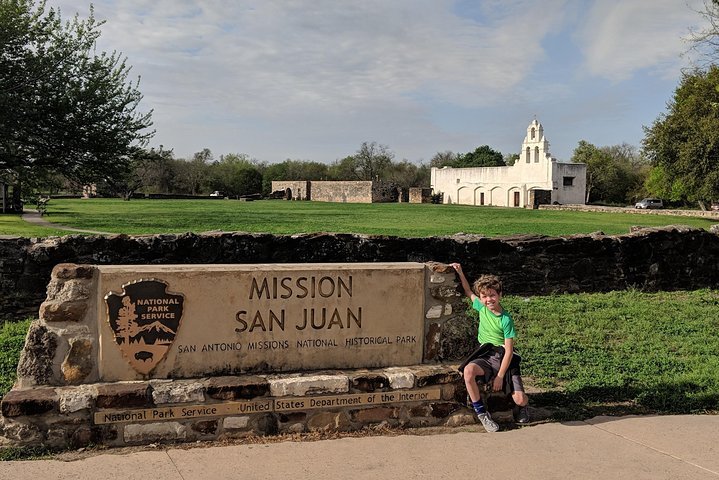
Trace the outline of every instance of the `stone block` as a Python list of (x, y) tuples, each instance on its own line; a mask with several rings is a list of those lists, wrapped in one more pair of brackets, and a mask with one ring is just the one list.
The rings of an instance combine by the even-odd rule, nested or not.
[(214, 435), (217, 433), (218, 425), (218, 420), (207, 420), (203, 421), (199, 421), (195, 422), (191, 425), (191, 429), (201, 435)]
[(69, 444), (71, 448), (78, 448), (85, 447), (97, 441), (96, 431), (95, 433), (93, 429), (88, 426), (81, 426), (73, 431), (70, 436), (69, 440)]
[(224, 418), (223, 423), (223, 429), (241, 429), (243, 430), (248, 428), (249, 424), (250, 416), (242, 416), (240, 417), (228, 417)]
[(456, 286), (448, 285), (438, 285), (440, 286), (435, 286), (430, 289), (430, 294), (434, 299), (444, 301), (456, 299), (462, 297), (461, 293), (457, 290)]
[(88, 284), (88, 280), (65, 280), (52, 279), (49, 283), (47, 289), (47, 300), (50, 301), (62, 302), (73, 301), (87, 301), (90, 297), (90, 289)]
[(279, 429), (278, 421), (276, 416), (271, 414), (266, 414), (261, 416), (256, 420), (255, 427), (255, 431), (258, 435), (265, 436), (270, 435), (274, 435), (278, 433)]
[(455, 402), (439, 402), (431, 404), (431, 416), (438, 418), (443, 418), (447, 417), (452, 413), (463, 407)]
[(440, 350), (441, 328), (440, 324), (436, 323), (430, 323), (425, 338), (425, 344), (424, 357), (425, 361), (434, 360), (438, 355)]
[(310, 431), (346, 431), (351, 425), (348, 415), (344, 412), (321, 412), (312, 416), (307, 422), (307, 426)]
[(350, 415), (353, 421), (364, 423), (377, 423), (391, 419), (398, 419), (398, 409), (390, 407), (374, 407), (376, 408), (371, 408), (356, 410), (352, 411)]
[(93, 341), (87, 338), (80, 338), (69, 340), (70, 348), (61, 366), (61, 371), (64, 379), (67, 384), (79, 384), (83, 382), (92, 371), (94, 365), (93, 348)]
[(266, 395), (270, 388), (267, 379), (257, 376), (240, 376), (238, 377), (218, 377), (209, 379), (205, 384), (205, 391), (210, 398), (221, 400), (251, 399), (257, 397)]
[(205, 386), (200, 383), (169, 382), (165, 383), (152, 383), (152, 394), (153, 402), (157, 405), (179, 403), (204, 402), (205, 398), (204, 392)]
[(53, 376), (53, 363), (58, 344), (58, 337), (45, 326), (36, 321), (31, 323), (28, 333), (26, 337), (26, 342), (19, 361), (17, 373), (22, 385), (26, 382), (33, 385), (45, 385), (50, 384)]
[(476, 418), (474, 414), (469, 413), (464, 411), (462, 412), (456, 412), (447, 417), (445, 424), (448, 427), (456, 427), (475, 424)]
[(268, 379), (270, 387), (270, 394), (275, 397), (288, 396), (304, 396), (310, 394), (339, 393), (347, 393), (349, 390), (349, 378), (345, 375), (312, 375), (312, 376), (273, 378)]
[(41, 319), (47, 322), (82, 322), (87, 309), (87, 302), (83, 301), (47, 301), (41, 304), (39, 315)]
[(58, 447), (64, 447), (66, 444), (66, 433), (64, 428), (49, 428), (46, 434), (45, 442), (48, 446), (57, 448)]
[(177, 422), (164, 422), (162, 423), (136, 424), (125, 425), (123, 437), (126, 443), (147, 443), (161, 441), (172, 441), (185, 440), (187, 435), (187, 430), (185, 426)]
[(3, 397), (0, 406), (3, 416), (8, 417), (12, 417), (38, 415), (50, 412), (59, 412), (59, 399), (54, 389), (50, 388), (38, 388), (34, 389), (12, 390)]
[(55, 266), (52, 271), (52, 277), (60, 279), (92, 279), (95, 269), (92, 265), (80, 265), (69, 263), (62, 263)]
[(414, 387), (415, 377), (414, 373), (410, 369), (399, 367), (393, 367), (385, 369), (385, 373), (389, 381), (390, 388), (394, 390), (399, 389), (408, 389)]
[(454, 274), (455, 272), (454, 268), (451, 265), (437, 262), (425, 262), (432, 272), (441, 273)]
[(434, 305), (429, 308), (426, 313), (425, 317), (428, 319), (436, 319), (441, 317), (443, 313), (443, 306), (441, 305)]
[[(445, 384), (441, 385), (441, 400), (456, 400), (457, 396), (457, 387), (455, 383), (451, 383), (449, 384)], [(466, 394), (466, 390), (463, 389), (463, 393)]]
[(26, 422), (14, 421), (0, 418), (0, 430), (6, 439), (23, 444), (36, 444), (42, 442), (42, 434), (38, 426)]
[(384, 391), (389, 387), (389, 380), (386, 375), (380, 374), (368, 373), (364, 372), (364, 373), (355, 374), (349, 376), (351, 387), (353, 391), (367, 392)]
[(418, 388), (435, 385), (451, 383), (459, 380), (461, 376), (459, 372), (451, 366), (447, 367), (443, 366), (441, 367), (422, 367), (415, 372), (416, 380), (416, 384)]
[(60, 413), (66, 414), (92, 408), (94, 399), (97, 395), (97, 389), (93, 386), (81, 386), (68, 389), (64, 389), (58, 390), (59, 398), (59, 407)]
[(128, 383), (106, 384), (97, 387), (98, 391), (96, 403), (97, 408), (138, 408), (143, 407), (148, 408), (154, 406), (151, 395), (149, 383), (141, 382), (136, 383)]
[(434, 284), (438, 284), (446, 282), (445, 281), (445, 277), (442, 275), (434, 274), (430, 276), (430, 283)]
[(413, 406), (409, 409), (409, 415), (412, 417), (426, 417), (431, 415), (432, 410), (430, 406), (425, 404), (421, 405), (417, 405)]

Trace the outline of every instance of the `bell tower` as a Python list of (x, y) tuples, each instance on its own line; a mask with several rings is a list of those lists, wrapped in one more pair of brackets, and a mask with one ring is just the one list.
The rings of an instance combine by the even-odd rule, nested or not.
[(527, 128), (527, 133), (521, 147), (520, 157), (516, 164), (536, 164), (553, 160), (549, 151), (549, 144), (544, 135), (544, 130), (542, 124), (535, 118)]

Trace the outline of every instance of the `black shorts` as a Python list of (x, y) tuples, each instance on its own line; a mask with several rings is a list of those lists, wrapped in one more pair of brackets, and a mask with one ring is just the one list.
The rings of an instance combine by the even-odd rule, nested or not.
[[(496, 375), (500, 368), (503, 355), (500, 351), (496, 351), (487, 356), (475, 359), (470, 362), (477, 365), (483, 370), (484, 374), (479, 380), (482, 383), (489, 384)], [(510, 376), (510, 381), (505, 381), (505, 391), (507, 387), (511, 390), (505, 393), (511, 393), (517, 391), (524, 392), (523, 383), (521, 377), (521, 373), (519, 365), (510, 367), (508, 372)]]

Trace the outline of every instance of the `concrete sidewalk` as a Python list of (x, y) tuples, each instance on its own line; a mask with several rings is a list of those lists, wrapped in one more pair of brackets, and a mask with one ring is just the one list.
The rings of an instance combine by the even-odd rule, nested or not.
[(100, 235), (111, 235), (111, 233), (99, 231), (82, 229), (66, 226), (50, 222), (40, 215), (40, 213), (36, 210), (26, 209), (26, 212), (22, 214), (21, 219), (34, 225), (49, 228), (79, 233), (86, 233)]
[(102, 454), (71, 462), (49, 460), (6, 462), (0, 463), (0, 478), (5, 479), (180, 479), (342, 479), (462, 479), (477, 478), (556, 479), (719, 479), (719, 415), (687, 416), (598, 417), (584, 422), (549, 423), (489, 435), (478, 426), (476, 431), (433, 435), (413, 435), (349, 438), (311, 442), (291, 442), (184, 449), (150, 450), (127, 454)]

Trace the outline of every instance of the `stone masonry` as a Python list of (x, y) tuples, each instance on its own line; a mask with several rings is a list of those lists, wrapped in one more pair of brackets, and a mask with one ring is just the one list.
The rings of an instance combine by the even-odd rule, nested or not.
[(470, 279), (487, 272), (503, 277), (508, 294), (533, 295), (568, 292), (601, 292), (635, 287), (651, 291), (684, 289), (715, 288), (719, 285), (719, 234), (677, 225), (663, 228), (650, 228), (623, 235), (608, 236), (601, 233), (556, 237), (523, 235), (501, 238), (459, 234), (449, 237), (410, 238), (341, 234), (315, 234), (281, 235), (237, 233), (223, 233), (135, 236), (71, 236), (42, 239), (13, 238), (0, 240), (0, 318), (35, 315), (44, 298), (53, 266), (62, 263), (131, 265), (136, 264), (301, 263), (418, 261), (461, 262)]

